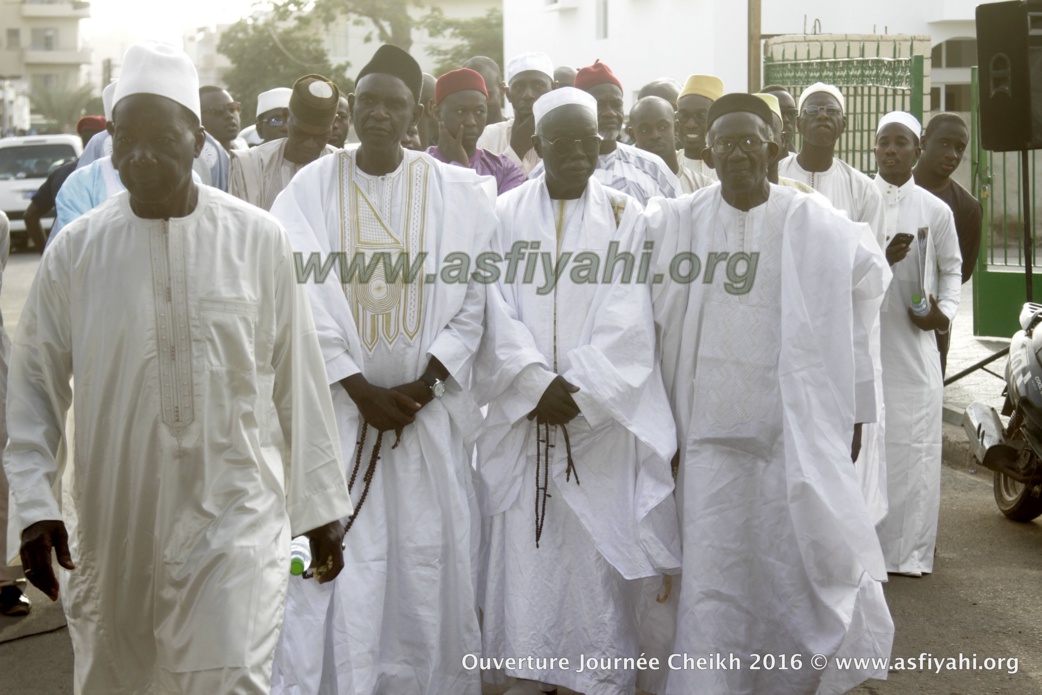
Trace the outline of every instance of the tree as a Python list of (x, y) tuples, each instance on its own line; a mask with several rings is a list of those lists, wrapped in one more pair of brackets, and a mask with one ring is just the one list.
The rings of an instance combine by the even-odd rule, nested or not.
[(92, 97), (93, 86), (89, 84), (78, 87), (70, 88), (66, 83), (56, 87), (41, 87), (34, 89), (30, 97), (30, 102), (33, 110), (52, 123), (54, 128), (60, 132), (71, 131), (76, 122), (84, 115), (88, 104)]
[(256, 98), (259, 93), (278, 87), (291, 87), (298, 78), (309, 73), (320, 74), (334, 81), (345, 95), (353, 89), (353, 84), (346, 76), (347, 64), (333, 65), (321, 45), (315, 41), (314, 32), (306, 20), (294, 24), (256, 21), (252, 19), (245, 19), (233, 24), (221, 37), (217, 50), (228, 57), (234, 66), (224, 75), (225, 85), (234, 98), (242, 103), (243, 126), (250, 124), (256, 111)]
[(447, 19), (439, 8), (433, 8), (423, 21), (423, 26), (431, 37), (449, 36), (454, 42), (446, 48), (435, 46), (428, 48), (428, 52), (438, 63), (435, 74), (439, 75), (462, 66), (465, 61), (474, 56), (481, 55), (491, 58), (503, 66), (503, 20), (502, 11), (497, 8), (490, 9), (484, 16), (465, 19)]
[(280, 20), (305, 18), (305, 21), (328, 23), (342, 16), (352, 17), (355, 24), (361, 26), (367, 23), (371, 25), (373, 31), (366, 37), (367, 42), (375, 38), (381, 43), (389, 43), (408, 51), (412, 48), (412, 30), (416, 23), (408, 10), (425, 6), (423, 0), (284, 0), (276, 5), (275, 16)]

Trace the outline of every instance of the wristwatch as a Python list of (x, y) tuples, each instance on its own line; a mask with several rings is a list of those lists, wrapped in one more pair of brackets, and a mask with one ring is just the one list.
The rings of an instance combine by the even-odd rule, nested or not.
[(421, 380), (429, 386), (433, 398), (441, 398), (445, 392), (445, 382), (432, 375), (425, 375), (421, 376)]

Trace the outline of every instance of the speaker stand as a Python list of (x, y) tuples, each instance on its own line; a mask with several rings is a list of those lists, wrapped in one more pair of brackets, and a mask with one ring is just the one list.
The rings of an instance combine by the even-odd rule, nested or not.
[(1030, 183), (1029, 167), (1030, 161), (1029, 150), (1025, 149), (1021, 151), (1021, 161), (1023, 213), (1023, 234), (1026, 292), (1026, 302), (1034, 302), (1032, 284), (1033, 262), (1033, 228), (1031, 218), (1032, 189)]

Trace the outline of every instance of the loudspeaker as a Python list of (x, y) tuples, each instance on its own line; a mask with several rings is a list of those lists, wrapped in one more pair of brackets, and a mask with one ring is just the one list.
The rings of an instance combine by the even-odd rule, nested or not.
[(1013, 151), (1029, 149), (1042, 149), (1042, 0), (1013, 1), (977, 5), (976, 15), (981, 133), (984, 148), (993, 151)]

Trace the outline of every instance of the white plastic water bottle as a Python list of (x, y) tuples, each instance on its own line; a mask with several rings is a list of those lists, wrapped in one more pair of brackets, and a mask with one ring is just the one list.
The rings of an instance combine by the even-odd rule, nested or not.
[(912, 306), (910, 307), (913, 314), (917, 316), (924, 317), (930, 314), (932, 308), (926, 298), (917, 294), (912, 296)]
[(310, 545), (310, 539), (306, 536), (300, 536), (293, 539), (291, 543), (291, 551), (290, 574), (294, 576), (300, 576), (310, 567), (312, 560)]

